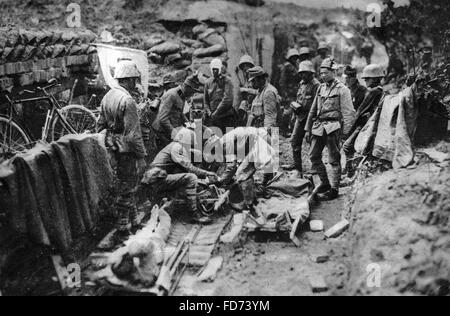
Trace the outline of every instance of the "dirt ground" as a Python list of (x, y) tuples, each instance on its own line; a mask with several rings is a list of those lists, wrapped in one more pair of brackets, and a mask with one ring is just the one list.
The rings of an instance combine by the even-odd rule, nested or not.
[[(309, 231), (309, 225), (305, 224), (298, 237), (301, 241), (301, 246), (297, 247), (290, 241), (288, 235), (242, 234), (239, 241), (231, 245), (219, 245), (215, 255), (224, 257), (224, 264), (216, 279), (213, 283), (197, 283), (194, 275), (186, 276), (181, 283), (177, 295), (238, 296), (294, 296), (327, 295), (340, 293), (344, 289), (349, 267), (346, 261), (346, 249), (347, 243), (345, 237), (332, 240), (325, 241), (323, 233), (314, 233)], [(312, 210), (311, 219), (323, 220), (325, 229), (330, 228), (341, 220), (341, 216), (346, 213), (348, 189), (342, 191), (339, 199), (335, 201), (322, 203), (316, 209)], [(330, 290), (320, 294), (314, 294), (308, 278), (321, 275), (325, 279)], [(289, 139), (282, 139), (280, 144), (281, 164), (290, 164), (292, 160), (292, 151), (290, 147)], [(313, 257), (318, 254), (329, 256), (329, 261), (319, 264), (313, 261)], [(304, 157), (305, 170), (309, 170), (310, 166), (307, 149), (302, 156)]]

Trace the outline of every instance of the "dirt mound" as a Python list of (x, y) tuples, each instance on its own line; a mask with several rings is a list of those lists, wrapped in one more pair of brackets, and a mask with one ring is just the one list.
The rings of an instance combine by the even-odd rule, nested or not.
[[(348, 294), (367, 295), (448, 295), (450, 291), (450, 181), (450, 167), (426, 162), (413, 169), (386, 172), (375, 176), (364, 184), (357, 194), (353, 210), (353, 227), (351, 239), (352, 259), (353, 264)], [(381, 271), (381, 284), (376, 283), (377, 271)], [(439, 145), (440, 150), (448, 150), (448, 143)]]

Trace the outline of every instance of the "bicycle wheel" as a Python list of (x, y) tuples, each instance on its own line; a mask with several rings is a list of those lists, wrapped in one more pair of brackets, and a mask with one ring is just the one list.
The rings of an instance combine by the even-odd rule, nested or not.
[[(74, 130), (78, 134), (89, 132), (94, 132), (96, 128), (97, 118), (93, 112), (81, 105), (69, 105), (61, 109), (61, 114)], [(69, 131), (58, 115), (56, 115), (52, 123), (51, 138), (52, 141), (58, 141), (61, 137), (70, 133)]]
[(15, 122), (10, 120), (8, 117), (0, 116), (0, 163), (10, 158), (16, 154), (23, 151), (27, 150), (32, 142), (26, 132)]

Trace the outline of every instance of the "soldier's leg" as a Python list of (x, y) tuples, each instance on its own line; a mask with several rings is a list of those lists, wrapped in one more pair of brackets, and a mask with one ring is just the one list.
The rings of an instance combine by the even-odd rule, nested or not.
[(133, 156), (124, 154), (116, 154), (117, 162), (117, 173), (119, 192), (118, 191), (119, 197), (117, 203), (118, 218), (117, 229), (122, 232), (127, 230), (130, 219), (132, 224), (133, 225), (137, 225), (137, 215), (136, 194), (138, 179), (137, 161)]
[(192, 213), (194, 222), (202, 224), (207, 224), (211, 223), (211, 219), (202, 215), (199, 211), (197, 205), (197, 197), (198, 179), (196, 175), (189, 173), (185, 173), (183, 174), (179, 174), (169, 175), (164, 181), (162, 188), (172, 191), (176, 191), (180, 190), (184, 191), (189, 209)]
[(354, 176), (355, 172), (354, 162), (355, 148), (355, 143), (360, 131), (358, 130), (357, 130), (347, 139), (343, 146), (343, 150), (346, 156), (346, 165), (347, 175), (350, 179)]
[(332, 190), (331, 188), (329, 199), (333, 199), (337, 198), (339, 194), (339, 190), (341, 179), (342, 172), (341, 159), (341, 147), (340, 143), (341, 139), (341, 131), (339, 130), (327, 136), (327, 146), (329, 154), (329, 162), (331, 166), (331, 184)]
[(313, 135), (311, 140), (310, 157), (312, 165), (311, 173), (318, 175), (321, 181), (321, 187), (324, 189), (320, 192), (329, 190), (330, 186), (330, 182), (327, 173), (327, 171), (322, 159), (323, 157), (323, 151), (326, 145), (326, 136), (315, 136)]
[(305, 130), (304, 132), (306, 121), (304, 120), (297, 119), (295, 125), (292, 136), (291, 140), (292, 150), (293, 150), (294, 168), (302, 174), (303, 174), (302, 148), (303, 144), (303, 140), (305, 135)]

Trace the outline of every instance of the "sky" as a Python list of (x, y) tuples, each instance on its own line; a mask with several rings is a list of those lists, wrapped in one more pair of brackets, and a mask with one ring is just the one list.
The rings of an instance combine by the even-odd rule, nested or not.
[[(317, 8), (333, 8), (338, 7), (357, 8), (365, 11), (370, 3), (378, 3), (382, 4), (382, 0), (267, 0), (273, 2), (277, 2), (294, 3), (298, 5), (303, 6)], [(398, 5), (403, 5), (409, 3), (409, 0), (393, 0)]]

